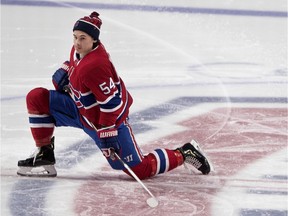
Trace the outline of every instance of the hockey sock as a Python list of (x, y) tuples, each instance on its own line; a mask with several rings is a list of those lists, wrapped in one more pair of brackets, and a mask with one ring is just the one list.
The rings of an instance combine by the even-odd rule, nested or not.
[(29, 120), (31, 131), (37, 147), (40, 147), (49, 144), (54, 130), (54, 119), (53, 117), (49, 115), (49, 92), (47, 89), (41, 88), (35, 88), (28, 93), (26, 98), (26, 102), (29, 115)]
[(179, 151), (170, 150), (166, 149), (156, 149), (150, 154), (153, 154), (156, 159), (157, 165), (155, 175), (159, 174), (164, 173), (173, 169), (183, 164), (183, 157)]
[[(175, 150), (161, 149), (156, 149), (154, 152), (150, 153), (144, 157), (141, 163), (131, 168), (140, 179), (144, 179), (159, 174), (169, 171), (181, 165), (182, 165), (184, 160), (182, 155), (179, 151)], [(124, 170), (125, 173), (129, 174), (128, 172)]]

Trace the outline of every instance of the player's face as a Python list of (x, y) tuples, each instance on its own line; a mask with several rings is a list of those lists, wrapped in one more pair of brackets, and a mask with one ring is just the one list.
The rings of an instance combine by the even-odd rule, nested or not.
[(77, 53), (78, 53), (83, 57), (93, 49), (93, 44), (95, 41), (91, 36), (84, 32), (83, 31), (75, 30), (73, 33), (73, 37), (74, 37), (73, 41), (74, 43), (74, 47)]

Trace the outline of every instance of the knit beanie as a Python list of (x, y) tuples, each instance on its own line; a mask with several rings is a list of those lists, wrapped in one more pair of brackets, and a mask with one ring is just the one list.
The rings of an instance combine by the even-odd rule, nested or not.
[(86, 33), (91, 36), (94, 40), (98, 40), (99, 38), (100, 32), (100, 28), (102, 24), (102, 20), (99, 18), (99, 14), (95, 11), (91, 13), (90, 16), (85, 16), (76, 21), (76, 22), (73, 28), (73, 31), (78, 30), (82, 31)]

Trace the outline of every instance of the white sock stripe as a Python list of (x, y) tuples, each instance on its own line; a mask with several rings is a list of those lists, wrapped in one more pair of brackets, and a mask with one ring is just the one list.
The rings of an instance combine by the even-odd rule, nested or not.
[(167, 172), (170, 166), (169, 159), (168, 155), (165, 149), (160, 149), (162, 150), (165, 157), (166, 164), (165, 171), (166, 172)]
[(28, 114), (28, 117), (35, 118), (41, 118), (48, 117), (51, 115), (43, 114)]
[(152, 153), (155, 157), (156, 158), (156, 162), (157, 166), (156, 173), (155, 172), (156, 175), (159, 174), (160, 168), (160, 158), (157, 152), (155, 151), (152, 152)]
[(169, 158), (166, 150), (164, 149), (157, 149), (152, 152), (152, 154), (156, 157), (157, 165), (157, 169), (156, 174), (163, 173), (164, 173), (168, 171), (170, 166)]
[(30, 128), (54, 128), (55, 125), (52, 123), (48, 123), (34, 124), (30, 123)]

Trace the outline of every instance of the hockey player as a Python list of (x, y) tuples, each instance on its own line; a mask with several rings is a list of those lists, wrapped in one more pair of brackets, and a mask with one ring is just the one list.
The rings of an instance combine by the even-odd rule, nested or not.
[(173, 150), (161, 148), (155, 150), (147, 155), (143, 155), (135, 140), (130, 126), (128, 120), (129, 109), (133, 101), (124, 83), (117, 73), (114, 66), (110, 60), (109, 55), (99, 39), (100, 29), (102, 22), (97, 12), (93, 12), (90, 16), (86, 16), (77, 20), (73, 28), (74, 45), (71, 50), (70, 56), (70, 60), (65, 62), (54, 74), (52, 78), (55, 90), (48, 90), (44, 88), (36, 88), (30, 91), (27, 95), (26, 100), (31, 130), (34, 139), (38, 150), (32, 156), (25, 160), (18, 161), (18, 170), (17, 174), (25, 176), (42, 176), (55, 177), (57, 174), (55, 167), (54, 142), (53, 132), (55, 127), (64, 126), (70, 126), (82, 129), (85, 132), (91, 137), (107, 159), (110, 165), (113, 169), (122, 170), (129, 174), (120, 162), (112, 156), (114, 151), (122, 158), (140, 179), (148, 178), (171, 170), (183, 164), (184, 162), (192, 165), (204, 174), (210, 173), (210, 165), (207, 159), (201, 151), (197, 143), (193, 141)]

